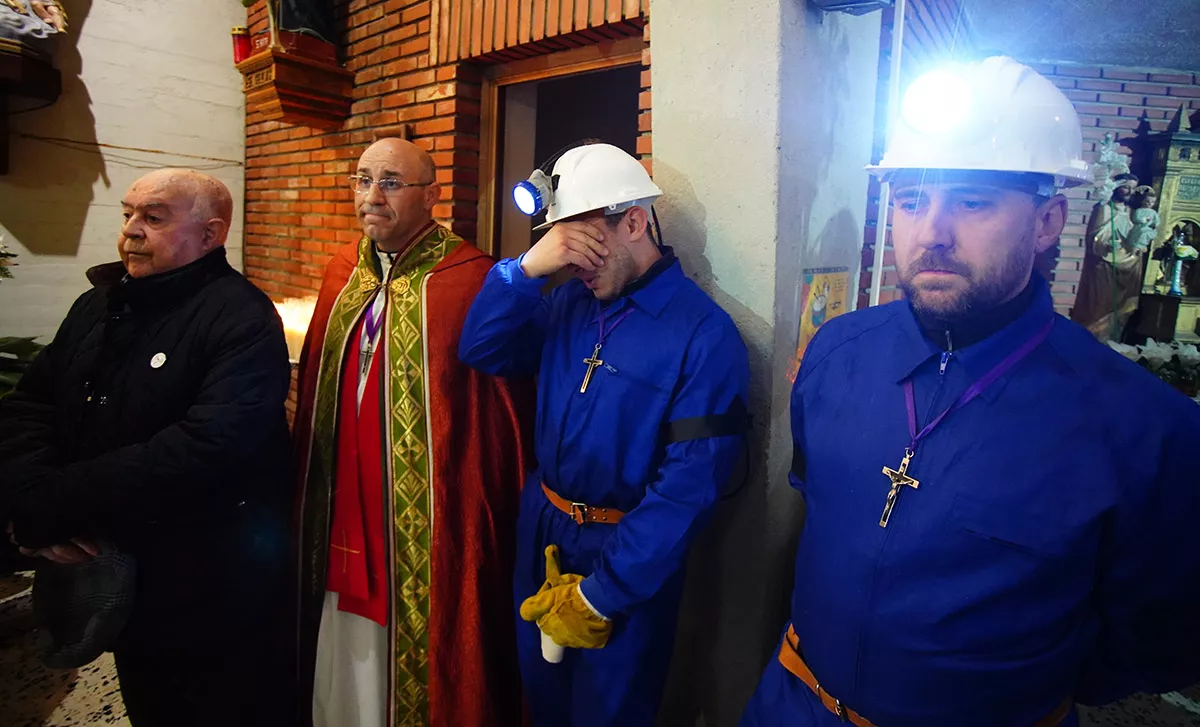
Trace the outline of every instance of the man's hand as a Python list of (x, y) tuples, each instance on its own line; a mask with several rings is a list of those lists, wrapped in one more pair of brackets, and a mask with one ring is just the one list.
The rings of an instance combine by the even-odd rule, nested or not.
[(610, 253), (603, 244), (604, 232), (598, 227), (582, 220), (555, 224), (544, 237), (527, 252), (521, 262), (521, 269), (527, 277), (534, 278), (546, 277), (569, 265), (575, 265), (585, 271), (591, 272), (604, 265), (604, 257)]
[(583, 597), (579, 584), (583, 579), (581, 575), (561, 573), (558, 558), (558, 546), (551, 545), (546, 550), (546, 581), (537, 594), (525, 600), (519, 610), (522, 619), (529, 622), (535, 622), (542, 632), (560, 647), (597, 649), (605, 647), (612, 632), (612, 623), (596, 613)]
[(26, 557), (41, 557), (59, 564), (70, 565), (84, 563), (89, 559), (100, 554), (100, 549), (96, 543), (88, 539), (82, 538), (73, 538), (71, 542), (40, 549), (34, 549), (22, 547), (17, 543), (13, 530), (13, 524), (9, 522), (6, 529), (10, 542), (18, 546), (19, 552)]
[(92, 557), (100, 553), (94, 545), (82, 539), (76, 539), (71, 543), (57, 545), (37, 550), (20, 548), (21, 553), (29, 557), (41, 557), (56, 563), (64, 565), (72, 565), (81, 564), (87, 561)]

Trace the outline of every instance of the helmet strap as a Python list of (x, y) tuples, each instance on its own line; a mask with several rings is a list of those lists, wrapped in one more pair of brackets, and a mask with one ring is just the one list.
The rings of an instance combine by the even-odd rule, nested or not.
[(666, 246), (662, 235), (660, 222), (655, 208), (652, 204), (650, 209), (653, 222), (653, 229), (651, 232), (651, 239), (661, 251), (665, 252)]

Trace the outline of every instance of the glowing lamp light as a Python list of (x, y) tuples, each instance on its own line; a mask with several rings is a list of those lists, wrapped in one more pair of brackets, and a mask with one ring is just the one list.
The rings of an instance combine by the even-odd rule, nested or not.
[(901, 107), (902, 118), (912, 128), (920, 133), (932, 135), (948, 133), (960, 127), (969, 116), (973, 102), (972, 88), (962, 77), (950, 70), (934, 70), (920, 77), (913, 82), (905, 94)]
[(293, 363), (299, 361), (306, 333), (312, 318), (316, 301), (315, 297), (302, 299), (287, 299), (281, 302), (276, 302), (275, 307), (283, 323), (289, 358)]
[(546, 209), (552, 200), (555, 182), (539, 168), (532, 173), (528, 179), (515, 185), (513, 192), (514, 201), (521, 212), (529, 216), (533, 216)]
[(536, 188), (527, 181), (519, 182), (514, 188), (513, 193), (514, 201), (521, 212), (528, 216), (534, 216), (542, 207), (542, 202), (540, 194)]

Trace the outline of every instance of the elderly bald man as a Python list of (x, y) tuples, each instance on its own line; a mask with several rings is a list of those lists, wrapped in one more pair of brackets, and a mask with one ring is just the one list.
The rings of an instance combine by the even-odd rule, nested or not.
[[(155, 171), (135, 181), (123, 199), (118, 261), (93, 268), (86, 274), (93, 287), (76, 301), (54, 338), (0, 407), (0, 522), (8, 523), (10, 539), (39, 564), (34, 600), (54, 613), (64, 610), (56, 597), (88, 600), (87, 585), (104, 575), (96, 612), (79, 614), (95, 628), (73, 645), (60, 642), (80, 635), (55, 632), (58, 662), (88, 661), (104, 650), (114, 651), (123, 697), (133, 726), (204, 724), (275, 724), (264, 717), (288, 704), (253, 674), (280, 655), (270, 627), (282, 604), (290, 460), (285, 408), (290, 374), (282, 325), (270, 300), (228, 264), (224, 247), (234, 207), (228, 189), (215, 179), (190, 170)], [(128, 592), (110, 593), (113, 577), (134, 572)], [(69, 586), (37, 593), (44, 581)], [(111, 604), (132, 602), (132, 612)]]
[(431, 156), (407, 140), (383, 139), (364, 151), (349, 182), (364, 236), (339, 250), (328, 265), (301, 361), (296, 435), (301, 477), (300, 582), (301, 709), (311, 713), (316, 727), (376, 727), (414, 724), (465, 727), (520, 724), (521, 707), (510, 587), (519, 481), (527, 466), (522, 428), (531, 423), (532, 382), (499, 380), (472, 370), (459, 362), (456, 350), (467, 312), (493, 261), (431, 217), (441, 192)]

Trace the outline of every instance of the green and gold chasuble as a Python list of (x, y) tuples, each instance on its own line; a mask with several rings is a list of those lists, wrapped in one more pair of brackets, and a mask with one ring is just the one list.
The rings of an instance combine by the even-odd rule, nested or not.
[(388, 575), (390, 602), (388, 641), (393, 660), (391, 725), (428, 725), (429, 633), (433, 501), (431, 485), (426, 336), (424, 329), (427, 279), (434, 267), (464, 241), (436, 223), (392, 265), (386, 281), (381, 280), (381, 266), (371, 240), (364, 237), (358, 245), (358, 262), (333, 306), (326, 329), (316, 387), (309, 483), (322, 482), (326, 522), (324, 544), (308, 554), (313, 558), (327, 557), (336, 456), (339, 391), (346, 359), (358, 342), (354, 332), (382, 286), (387, 297), (383, 317), (383, 331), (376, 355), (385, 374), (379, 392), (383, 439), (380, 450), (390, 531), (387, 535), (391, 559)]

